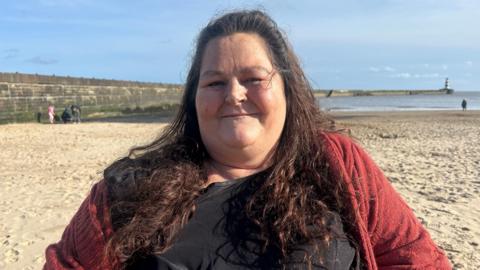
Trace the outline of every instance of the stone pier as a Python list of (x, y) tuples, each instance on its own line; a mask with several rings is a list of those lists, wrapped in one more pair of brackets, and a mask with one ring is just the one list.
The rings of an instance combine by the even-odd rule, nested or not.
[(175, 110), (180, 101), (182, 90), (181, 85), (147, 83), (76, 78), (35, 75), (12, 73), (0, 73), (0, 123), (34, 121), (38, 112), (42, 113), (45, 120), (48, 105), (53, 104), (56, 109), (56, 113), (60, 115), (65, 107), (74, 104), (80, 105), (82, 109), (82, 117), (92, 117), (104, 115), (111, 115), (134, 111), (170, 111)]

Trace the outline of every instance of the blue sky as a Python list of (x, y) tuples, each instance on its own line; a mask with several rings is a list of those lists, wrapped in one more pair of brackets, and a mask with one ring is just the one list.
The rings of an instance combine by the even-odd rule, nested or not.
[(0, 9), (0, 72), (14, 72), (62, 75), (171, 83), (182, 83), (185, 78), (196, 35), (212, 16), (233, 8), (263, 8), (274, 18), (287, 35), (301, 61), (307, 75), (315, 88), (330, 89), (441, 89), (445, 77), (449, 77), (452, 87), (459, 91), (480, 90), (480, 1), (474, 0), (341, 0), (238, 1), (100, 0), (3, 0)]

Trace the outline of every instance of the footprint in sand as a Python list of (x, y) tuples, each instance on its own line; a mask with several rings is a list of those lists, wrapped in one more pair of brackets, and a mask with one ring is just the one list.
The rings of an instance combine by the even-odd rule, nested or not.
[(8, 263), (17, 262), (19, 259), (20, 251), (14, 248), (12, 248), (8, 250), (4, 253), (4, 261)]

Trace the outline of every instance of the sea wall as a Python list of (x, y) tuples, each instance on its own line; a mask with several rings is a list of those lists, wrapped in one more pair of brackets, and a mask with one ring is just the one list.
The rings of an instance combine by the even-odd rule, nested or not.
[(143, 82), (135, 81), (113, 80), (103, 79), (89, 78), (77, 77), (63, 76), (47, 75), (31, 74), (19, 73), (12, 73), (0, 72), (0, 82), (15, 83), (42, 84), (53, 84), (72, 85), (95, 86), (140, 86), (138, 85), (147, 86), (151, 86), (172, 87), (179, 86), (174, 84), (154, 83)]
[(442, 95), (449, 94), (453, 93), (453, 89), (424, 90), (366, 90), (358, 89), (354, 90), (346, 89), (336, 89), (332, 90), (315, 90), (313, 94), (317, 97), (345, 96), (384, 96), (407, 95)]
[[(38, 113), (42, 113), (41, 120), (45, 121), (49, 104), (54, 105), (59, 116), (63, 111), (64, 107), (74, 104), (80, 105), (82, 110), (82, 118), (117, 115), (123, 113), (152, 111), (170, 113), (176, 110), (181, 99), (182, 89), (179, 85), (143, 83), (74, 78), (58, 77), (54, 79), (47, 80), (49, 76), (40, 76), (44, 81), (38, 80), (38, 75), (32, 75), (18, 79), (5, 79), (5, 74), (0, 74), (0, 123), (35, 121)], [(37, 76), (37, 81), (31, 78)]]

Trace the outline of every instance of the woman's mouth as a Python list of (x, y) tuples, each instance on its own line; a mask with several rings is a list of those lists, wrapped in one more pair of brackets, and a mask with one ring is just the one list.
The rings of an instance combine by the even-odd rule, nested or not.
[(244, 117), (258, 115), (255, 113), (237, 113), (233, 114), (226, 114), (221, 116), (221, 118), (239, 118)]

